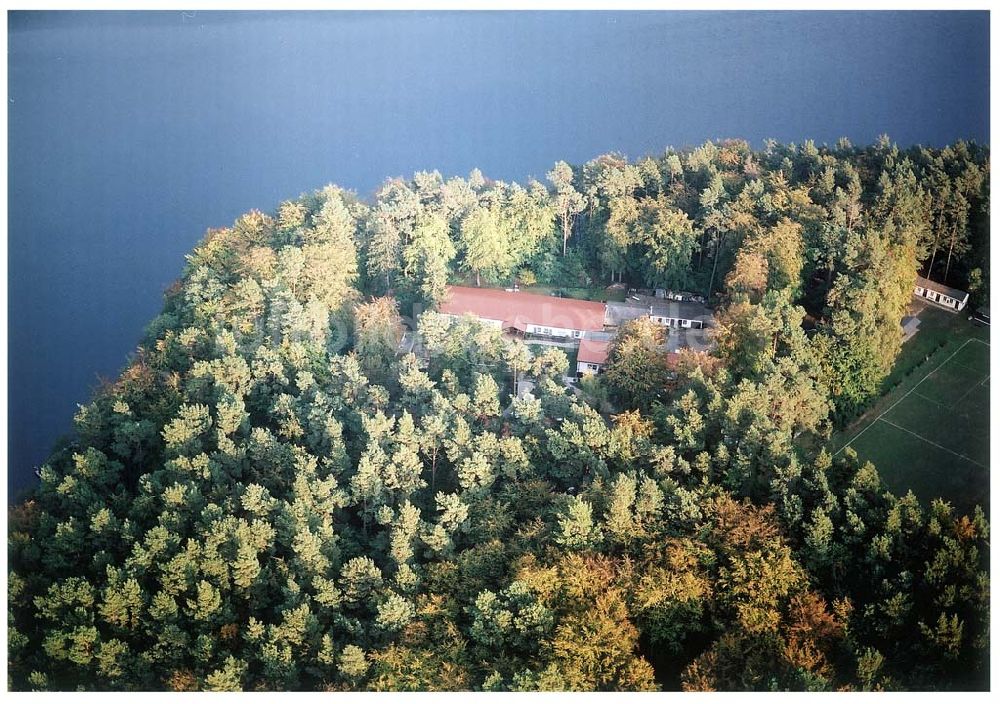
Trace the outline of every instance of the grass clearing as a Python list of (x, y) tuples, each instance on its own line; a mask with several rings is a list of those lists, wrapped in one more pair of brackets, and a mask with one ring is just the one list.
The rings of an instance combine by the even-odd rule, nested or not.
[(893, 425), (878, 420), (875, 427), (850, 445), (861, 457), (875, 464), (888, 488), (899, 496), (911, 490), (925, 506), (934, 498), (940, 497), (950, 501), (961, 513), (969, 513), (977, 503), (988, 511), (989, 496), (988, 471), (941, 448), (930, 444)]
[(931, 358), (944, 350), (946, 356), (957, 349), (968, 339), (979, 339), (989, 342), (989, 327), (976, 327), (969, 321), (966, 312), (950, 312), (927, 303), (914, 301), (909, 314), (919, 316), (920, 323), (917, 333), (904, 344), (893, 368), (883, 384), (882, 393), (886, 394), (897, 385), (902, 383), (918, 368)]
[(988, 328), (974, 327), (965, 317), (928, 307), (920, 313), (921, 326), (916, 336), (907, 342), (887, 383), (888, 392), (862, 417), (833, 437), (831, 445), (837, 453), (851, 446), (862, 459), (872, 461), (888, 487), (895, 493), (904, 494), (911, 489), (924, 505), (937, 496), (950, 501), (956, 508), (967, 513), (978, 503), (988, 511), (989, 493), (989, 358)]
[(987, 394), (972, 393), (973, 401), (980, 400), (980, 403), (968, 404), (964, 401), (948, 406), (928, 400), (915, 394), (909, 396), (884, 415), (881, 420), (916, 434), (926, 441), (947, 449), (984, 469), (989, 469), (988, 443), (984, 441), (989, 432), (988, 413), (977, 412), (981, 407), (980, 397)]

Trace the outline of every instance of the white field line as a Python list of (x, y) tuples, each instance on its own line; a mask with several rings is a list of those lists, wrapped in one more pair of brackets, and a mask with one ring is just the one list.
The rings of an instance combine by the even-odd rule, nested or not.
[(949, 453), (965, 460), (983, 469), (989, 469), (986, 466), (960, 453), (955, 452), (916, 433), (890, 421), (880, 417), (878, 420), (909, 434), (923, 441)]
[(914, 392), (914, 396), (915, 395), (929, 402), (942, 407), (943, 408), (951, 408), (940, 401), (936, 399), (931, 398), (922, 394), (918, 392)]
[(989, 379), (989, 374), (987, 374), (985, 378), (979, 382), (973, 385), (958, 399), (952, 404), (952, 407), (956, 407), (971, 393), (981, 387), (982, 387), (985, 381)]
[(927, 374), (915, 385), (894, 403), (873, 420), (869, 425), (864, 428), (834, 453), (834, 457), (839, 454), (879, 421), (889, 412), (916, 390), (927, 378), (945, 365), (971, 342), (979, 342), (989, 347), (989, 343), (985, 343), (977, 338), (971, 338), (952, 353), (952, 354), (933, 370)]

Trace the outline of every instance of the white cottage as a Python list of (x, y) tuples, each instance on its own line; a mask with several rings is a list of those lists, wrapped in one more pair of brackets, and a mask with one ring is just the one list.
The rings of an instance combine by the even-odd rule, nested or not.
[(968, 301), (969, 296), (967, 292), (945, 286), (922, 277), (918, 276), (914, 288), (914, 295), (932, 302), (942, 307), (955, 311), (959, 311), (963, 309)]

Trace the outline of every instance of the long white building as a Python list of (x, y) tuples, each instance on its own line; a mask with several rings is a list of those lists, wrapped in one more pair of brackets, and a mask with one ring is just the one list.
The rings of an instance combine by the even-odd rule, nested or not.
[(940, 306), (956, 311), (961, 311), (967, 303), (969, 296), (967, 292), (940, 284), (918, 275), (914, 289), (914, 295), (935, 303)]

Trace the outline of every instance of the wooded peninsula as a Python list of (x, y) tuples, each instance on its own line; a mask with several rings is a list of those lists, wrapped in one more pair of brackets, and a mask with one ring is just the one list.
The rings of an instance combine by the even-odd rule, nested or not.
[[(369, 202), (332, 185), (207, 232), (117, 380), (103, 385), (75, 417), (74, 434), (56, 445), (31, 494), (9, 509), (8, 686), (14, 690), (976, 690), (989, 688), (989, 508), (912, 490), (887, 487), (876, 464), (836, 438), (884, 411), (884, 400), (917, 369), (932, 330), (903, 339), (921, 280), (968, 295), (959, 313), (928, 302), (948, 336), (973, 335), (969, 314), (989, 304), (989, 150), (974, 143), (901, 149), (884, 137), (871, 146), (714, 142), (632, 161), (612, 152), (577, 167), (558, 161), (543, 181), (514, 183), (425, 172), (386, 181)], [(583, 300), (639, 312), (594, 330), (568, 325), (566, 340), (541, 321), (495, 320), (463, 310), (445, 314), (453, 286)], [(705, 315), (655, 314), (657, 302), (698, 305)], [(966, 454), (951, 452), (932, 471), (947, 476)]]

